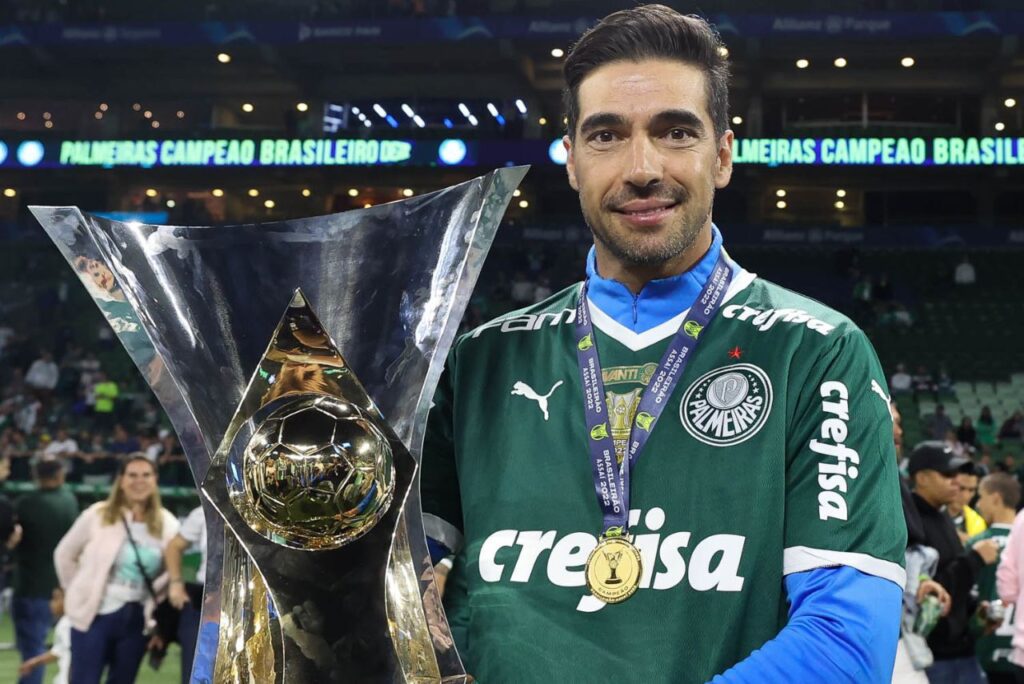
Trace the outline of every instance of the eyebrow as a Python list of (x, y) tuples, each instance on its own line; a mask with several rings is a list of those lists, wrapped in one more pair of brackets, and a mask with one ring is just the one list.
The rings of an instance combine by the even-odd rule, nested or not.
[[(702, 135), (706, 129), (700, 117), (691, 110), (683, 109), (671, 109), (661, 111), (652, 117), (651, 127), (661, 127), (675, 125), (692, 128), (698, 135)], [(595, 129), (607, 127), (613, 128), (620, 127), (626, 127), (629, 122), (621, 115), (609, 112), (600, 112), (589, 116), (580, 124), (580, 134), (585, 134)]]

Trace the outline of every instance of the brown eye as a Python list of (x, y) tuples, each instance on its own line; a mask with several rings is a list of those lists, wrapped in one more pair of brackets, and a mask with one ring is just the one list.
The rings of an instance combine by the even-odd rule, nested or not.
[(684, 140), (689, 137), (689, 133), (684, 129), (679, 128), (675, 128), (670, 130), (669, 137), (674, 140)]

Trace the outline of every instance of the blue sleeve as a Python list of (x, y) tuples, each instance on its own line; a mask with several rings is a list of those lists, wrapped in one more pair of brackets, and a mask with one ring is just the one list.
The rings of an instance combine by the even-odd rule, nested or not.
[(793, 682), (838, 684), (887, 683), (891, 681), (899, 633), (902, 597), (902, 589), (892, 581), (865, 574), (851, 567), (841, 566), (790, 574), (784, 578), (790, 604), (788, 623), (777, 636), (730, 669), (712, 680), (712, 684), (789, 684)]
[(453, 553), (448, 547), (441, 542), (430, 537), (426, 537), (427, 545), (432, 564), (436, 565), (439, 561)]

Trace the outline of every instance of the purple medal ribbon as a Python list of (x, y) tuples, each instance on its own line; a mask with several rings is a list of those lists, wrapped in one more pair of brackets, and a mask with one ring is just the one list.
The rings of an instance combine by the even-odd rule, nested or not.
[(630, 491), (630, 473), (699, 343), (701, 334), (721, 305), (732, 279), (732, 270), (721, 253), (706, 283), (662, 357), (657, 370), (643, 393), (631, 427), (626, 456), (619, 466), (610, 431), (602, 372), (587, 300), (588, 281), (583, 284), (576, 310), (577, 351), (584, 396), (584, 407), (589, 438), (588, 442), (597, 497), (602, 510), (604, 537), (623, 535), (627, 533)]

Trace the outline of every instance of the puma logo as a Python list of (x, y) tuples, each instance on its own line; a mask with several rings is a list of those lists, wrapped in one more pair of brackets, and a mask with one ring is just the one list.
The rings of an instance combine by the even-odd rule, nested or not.
[(893, 418), (891, 401), (891, 397), (885, 394), (880, 384), (875, 379), (871, 379), (871, 391), (881, 397), (881, 398), (885, 403), (891, 419)]
[(548, 400), (557, 388), (564, 383), (560, 380), (554, 384), (546, 395), (540, 395), (526, 383), (522, 381), (517, 381), (514, 386), (511, 392), (512, 396), (522, 396), (533, 401), (537, 402), (542, 413), (545, 421), (549, 421)]

